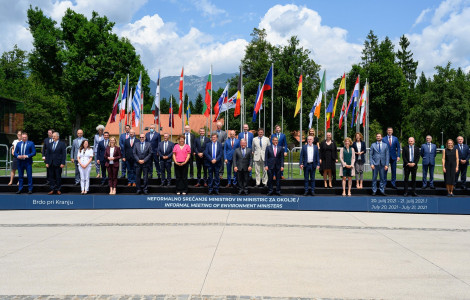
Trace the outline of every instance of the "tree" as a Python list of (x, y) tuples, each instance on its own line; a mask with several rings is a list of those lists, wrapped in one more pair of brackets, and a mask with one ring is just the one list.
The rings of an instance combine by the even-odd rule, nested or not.
[(410, 44), (410, 43), (406, 36), (402, 35), (399, 42), (400, 48), (397, 52), (396, 56), (398, 60), (398, 64), (402, 70), (409, 85), (410, 89), (413, 89), (417, 78), (416, 72), (418, 63), (413, 60), (413, 55), (411, 51), (407, 50)]
[(199, 93), (197, 97), (196, 98), (194, 106), (194, 111), (192, 110), (193, 113), (198, 114), (202, 114), (204, 113), (203, 108), (204, 107), (203, 103), (203, 99), (201, 94)]
[(46, 87), (52, 93), (63, 96), (65, 100), (65, 108), (72, 123), (69, 133), (73, 133), (80, 127), (84, 129), (86, 134), (92, 134), (97, 123), (106, 123), (110, 115), (117, 87), (121, 78), (125, 78), (129, 73), (131, 83), (137, 83), (141, 71), (142, 73), (142, 87), (145, 95), (150, 95), (149, 86), (150, 79), (133, 47), (128, 40), (123, 38), (119, 39), (113, 32), (114, 23), (94, 12), (90, 20), (68, 8), (59, 26), (39, 9), (30, 7), (28, 11), (28, 24), (33, 37), (33, 44), (34, 48), (30, 56), (30, 65), (31, 71)]
[(376, 61), (377, 54), (378, 50), (378, 45), (379, 45), (377, 36), (374, 34), (373, 30), (370, 30), (368, 34), (364, 43), (364, 48), (362, 51), (362, 58), (361, 56), (363, 66), (366, 66)]

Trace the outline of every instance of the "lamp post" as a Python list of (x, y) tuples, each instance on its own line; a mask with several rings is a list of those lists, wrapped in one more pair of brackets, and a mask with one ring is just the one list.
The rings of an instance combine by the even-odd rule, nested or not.
[(442, 149), (444, 145), (443, 140), (443, 131), (441, 131), (441, 147)]

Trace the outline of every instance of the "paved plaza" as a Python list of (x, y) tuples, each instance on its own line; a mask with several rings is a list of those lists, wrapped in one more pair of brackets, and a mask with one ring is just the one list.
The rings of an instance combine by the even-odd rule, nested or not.
[(34, 299), (82, 299), (99, 297), (103, 299), (170, 299), (174, 300), (209, 299), (229, 300), (306, 298), (325, 299), (470, 299), (470, 216), (458, 215), (431, 215), (340, 212), (210, 210), (90, 210), (38, 211), (0, 211), (0, 294), (0, 298), (17, 298), (10, 295), (27, 295)]

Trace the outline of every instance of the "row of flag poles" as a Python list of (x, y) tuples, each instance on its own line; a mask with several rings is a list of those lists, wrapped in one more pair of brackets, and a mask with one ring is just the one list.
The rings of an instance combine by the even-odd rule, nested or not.
[[(341, 129), (344, 123), (344, 137), (347, 137), (347, 119), (351, 110), (351, 129), (356, 125), (356, 131), (360, 131), (360, 124), (364, 129), (364, 139), (368, 145), (368, 128), (369, 86), (367, 79), (360, 95), (360, 77), (358, 76), (348, 102), (346, 87), (346, 73), (343, 74), (335, 99), (332, 97), (328, 105), (326, 105), (326, 72), (324, 70), (318, 95), (309, 113), (309, 128), (312, 128), (313, 118), (316, 117), (316, 132), (318, 132), (318, 123), (320, 116), (322, 102), (325, 102), (325, 131), (326, 133), (333, 123), (339, 98), (344, 95), (342, 106), (339, 118), (339, 128)], [(212, 124), (225, 112), (226, 118), (225, 122), (228, 130), (228, 111), (234, 107), (234, 117), (241, 117), (240, 132), (246, 122), (246, 107), (244, 99), (243, 72), (242, 67), (240, 70), (236, 93), (228, 98), (229, 85), (227, 84), (217, 102), (212, 109), (212, 65), (209, 71), (208, 79), (205, 88), (205, 94), (202, 112), (207, 119), (207, 126), (212, 133)], [(129, 89), (129, 74), (123, 87), (121, 79), (114, 101), (110, 122), (116, 122), (116, 116), (119, 115), (119, 130), (122, 134), (122, 124), (139, 128), (141, 134), (143, 130), (143, 108), (144, 94), (142, 88), (142, 74), (141, 72), (132, 99), (132, 89)], [(261, 126), (261, 119), (258, 115), (263, 108), (264, 93), (270, 90), (272, 104), (274, 97), (273, 79), (274, 73), (273, 63), (266, 76), (264, 83), (259, 85), (254, 104), (252, 123), (258, 118)], [(182, 122), (182, 132), (184, 132), (184, 124), (188, 125), (191, 113), (189, 100), (184, 113), (184, 66), (181, 71), (178, 90), (179, 94), (179, 109), (178, 114)], [(154, 117), (154, 123), (161, 127), (160, 92), (161, 73), (159, 69), (155, 95), (151, 110)], [(294, 114), (294, 118), (300, 113), (300, 141), (302, 141), (303, 74), (301, 69), (296, 96), (296, 106)], [(175, 123), (172, 97), (170, 97), (169, 120), (169, 125), (171, 132)], [(271, 105), (271, 131), (274, 131), (273, 124), (273, 105)]]

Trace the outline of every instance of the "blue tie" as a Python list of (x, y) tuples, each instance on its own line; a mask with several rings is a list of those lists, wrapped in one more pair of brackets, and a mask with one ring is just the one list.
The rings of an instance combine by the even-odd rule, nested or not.
[(186, 133), (186, 144), (189, 145), (189, 142), (188, 133)]
[(378, 142), (378, 145), (379, 149), (378, 150), (380, 154), (381, 151), (381, 146), (380, 148), (381, 143)]
[(243, 158), (245, 158), (245, 149), (243, 149)]
[(414, 155), (413, 152), (413, 148), (414, 147), (410, 146), (410, 162), (413, 162)]
[(55, 151), (56, 147), (56, 142), (54, 142), (53, 147), (53, 151)]
[(261, 137), (259, 138), (260, 148), (262, 148), (262, 138)]
[(22, 148), (22, 155), (26, 155), (25, 154), (26, 143), (23, 143)]
[(144, 143), (141, 143), (141, 150), (143, 153), (144, 149)]
[(215, 143), (213, 143), (212, 150), (212, 158), (215, 159), (216, 159), (216, 155), (215, 151), (217, 150), (215, 150), (216, 146), (215, 148)]

